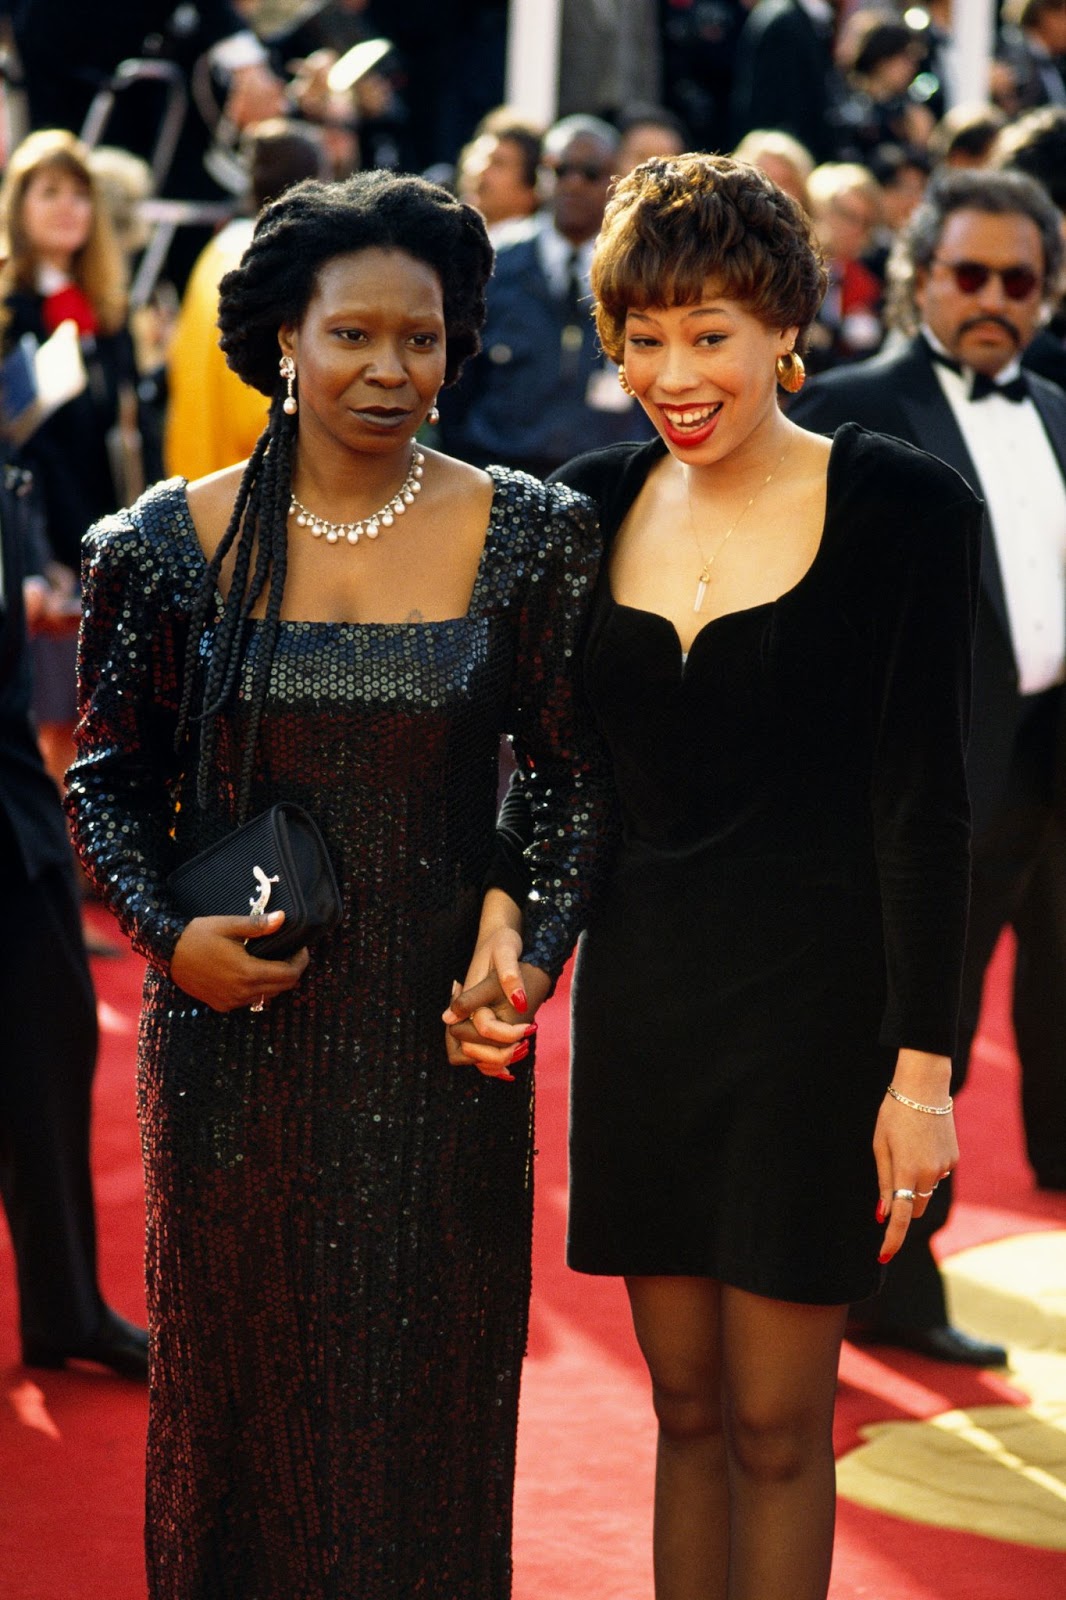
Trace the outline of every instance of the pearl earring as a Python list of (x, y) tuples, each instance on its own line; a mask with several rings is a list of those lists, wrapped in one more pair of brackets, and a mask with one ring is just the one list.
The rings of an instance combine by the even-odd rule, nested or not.
[(432, 426), (438, 425), (440, 419), (440, 412), (435, 402), (433, 403), (427, 415), (427, 423)]
[(292, 416), (296, 414), (298, 409), (298, 403), (294, 393), (294, 382), (296, 375), (296, 368), (293, 358), (289, 355), (283, 355), (279, 362), (279, 373), (287, 385), (287, 393), (282, 405), (282, 409), (287, 415)]

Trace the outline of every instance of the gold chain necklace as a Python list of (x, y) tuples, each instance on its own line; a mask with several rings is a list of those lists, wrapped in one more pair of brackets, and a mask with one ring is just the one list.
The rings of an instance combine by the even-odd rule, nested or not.
[(701, 612), (714, 562), (751, 506), (772, 480), (790, 452), (795, 439), (791, 438), (785, 450), (771, 471), (757, 488), (708, 559), (705, 555), (697, 534), (692, 509), (689, 481), (686, 475), (686, 494), (688, 505), (690, 531), (702, 563), (695, 594), (693, 609), (695, 613)]
[(296, 516), (297, 525), (309, 528), (314, 536), (332, 544), (345, 541), (354, 546), (362, 536), (372, 539), (377, 537), (381, 528), (392, 526), (396, 517), (404, 514), (422, 488), (425, 457), (419, 447), (413, 446), (410, 469), (401, 487), (382, 508), (366, 517), (348, 523), (335, 523), (309, 510), (292, 493), (289, 516)]

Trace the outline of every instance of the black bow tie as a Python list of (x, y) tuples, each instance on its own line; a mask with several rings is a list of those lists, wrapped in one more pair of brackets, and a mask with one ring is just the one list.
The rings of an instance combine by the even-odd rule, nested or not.
[[(972, 379), (969, 399), (975, 402), (986, 398), (991, 395), (996, 395), (1015, 403), (1022, 402), (1028, 398), (1029, 393), (1025, 377), (1021, 372), (1014, 378), (1001, 385), (983, 373), (975, 372)], [(930, 347), (930, 353), (934, 362), (945, 367), (959, 375), (963, 375), (963, 369), (960, 363), (948, 356), (944, 355)]]

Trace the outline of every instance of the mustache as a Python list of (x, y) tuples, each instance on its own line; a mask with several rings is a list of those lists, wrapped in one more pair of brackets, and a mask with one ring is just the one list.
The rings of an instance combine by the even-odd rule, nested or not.
[(958, 329), (958, 337), (980, 326), (994, 325), (1004, 330), (1019, 348), (1023, 342), (1018, 329), (1005, 317), (992, 313), (973, 317), (963, 322)]

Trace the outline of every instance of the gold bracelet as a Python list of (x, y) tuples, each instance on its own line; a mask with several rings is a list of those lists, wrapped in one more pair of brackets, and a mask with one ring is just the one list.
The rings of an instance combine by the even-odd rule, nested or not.
[(903, 1105), (920, 1112), (940, 1116), (949, 1114), (953, 1108), (953, 1098), (949, 1095), (946, 1105), (940, 1107), (925, 1104), (912, 1099), (898, 1091), (893, 1085), (889, 1084), (886, 1091), (890, 1096)]

